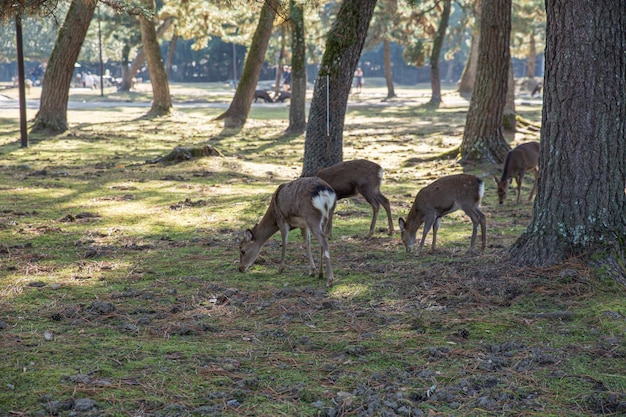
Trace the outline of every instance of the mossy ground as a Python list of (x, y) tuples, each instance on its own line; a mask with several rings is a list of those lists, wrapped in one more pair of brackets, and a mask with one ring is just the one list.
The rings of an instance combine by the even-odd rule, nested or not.
[[(482, 208), (488, 219), (488, 247), (484, 255), (467, 254), (472, 223), (460, 212), (444, 218), (436, 253), (407, 254), (397, 235), (387, 236), (384, 210), (379, 214), (377, 234), (365, 240), (372, 212), (362, 198), (345, 199), (338, 204), (331, 250), (336, 285), (326, 290), (325, 280), (309, 277), (299, 234), (291, 233), (285, 273), (277, 274), (280, 251), (279, 235), (269, 241), (248, 274), (237, 272), (238, 246), (242, 230), (260, 220), (277, 185), (300, 176), (305, 135), (285, 136), (288, 113), (286, 105), (255, 104), (244, 130), (228, 130), (213, 121), (233, 92), (205, 85), (173, 85), (178, 107), (173, 115), (151, 121), (142, 117), (149, 108), (123, 105), (132, 98), (109, 92), (105, 108), (95, 92), (80, 92), (84, 108), (69, 111), (70, 132), (54, 137), (31, 137), (29, 148), (20, 148), (16, 110), (0, 111), (0, 415), (76, 415), (139, 416), (217, 415), (284, 416), (347, 415), (564, 416), (617, 415), (626, 412), (626, 308), (623, 289), (608, 278), (575, 262), (547, 269), (517, 269), (506, 264), (506, 251), (530, 221), (532, 202), (498, 204), (493, 177), (500, 167), (479, 165), (464, 168), (485, 180), (486, 193)], [(385, 91), (371, 87), (352, 97), (344, 134), (344, 159), (367, 158), (385, 167), (384, 194), (391, 200), (394, 219), (406, 215), (417, 190), (440, 176), (464, 171), (454, 160), (432, 158), (461, 143), (467, 104), (449, 89), (439, 111), (419, 106), (429, 99), (428, 89), (396, 88), (400, 97), (382, 104)], [(210, 144), (225, 155), (172, 164), (146, 164), (177, 146), (200, 146)], [(539, 124), (541, 107), (519, 105), (520, 115)], [(538, 139), (537, 133), (525, 132), (507, 138), (512, 144)], [(95, 406), (79, 410), (77, 399), (93, 399)], [(133, 93), (132, 101), (150, 101), (142, 90)]]

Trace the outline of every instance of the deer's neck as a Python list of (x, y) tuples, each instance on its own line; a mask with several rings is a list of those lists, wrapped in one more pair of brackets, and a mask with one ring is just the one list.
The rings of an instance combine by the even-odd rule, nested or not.
[(254, 232), (255, 238), (258, 242), (264, 243), (273, 235), (279, 230), (276, 219), (273, 207), (270, 207), (265, 214), (259, 223), (255, 228)]

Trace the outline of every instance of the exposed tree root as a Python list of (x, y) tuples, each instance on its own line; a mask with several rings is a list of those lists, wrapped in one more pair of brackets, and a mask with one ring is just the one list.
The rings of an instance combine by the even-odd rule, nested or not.
[(161, 162), (168, 162), (177, 163), (189, 160), (193, 158), (213, 156), (224, 156), (216, 149), (210, 145), (197, 148), (189, 148), (178, 146), (172, 151), (166, 155), (161, 157), (146, 161), (147, 164), (155, 164)]

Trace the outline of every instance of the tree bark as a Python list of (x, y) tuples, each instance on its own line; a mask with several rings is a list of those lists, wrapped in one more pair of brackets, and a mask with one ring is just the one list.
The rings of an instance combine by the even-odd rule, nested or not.
[(388, 38), (383, 39), (384, 61), (384, 67), (385, 77), (387, 89), (387, 94), (386, 99), (390, 99), (396, 97), (393, 80), (392, 72), (391, 63), (390, 42)]
[(305, 131), (306, 127), (306, 114), (305, 110), (306, 92), (306, 49), (305, 36), (304, 17), (302, 4), (292, 0), (290, 2), (290, 12), (292, 40), (292, 55), (291, 64), (292, 68), (291, 83), (291, 94), (289, 112), (289, 125), (286, 133), (301, 133)]
[(539, 266), (555, 264), (573, 257), (585, 256), (607, 266), (622, 283), (626, 283), (623, 263), (626, 241), (626, 198), (624, 190), (626, 179), (626, 56), (626, 0), (547, 0), (546, 65), (540, 148), (540, 173), (532, 219), (526, 231), (512, 247), (510, 253), (513, 261), (518, 264)]
[(313, 96), (306, 133), (303, 168), (303, 176), (314, 176), (319, 169), (342, 161), (343, 151), (343, 130), (348, 99), (355, 70), (359, 60), (377, 0), (343, 0), (334, 23), (327, 37), (326, 48), (314, 87)]
[(436, 36), (433, 43), (430, 60), (430, 69), (432, 94), (428, 106), (438, 109), (442, 101), (441, 92), (441, 82), (439, 65), (441, 52), (443, 45), (448, 25), (451, 8), (451, 0), (443, 0), (443, 9)]
[[(140, 21), (143, 50), (145, 54), (152, 87), (153, 99), (151, 108), (147, 115), (151, 117), (156, 117), (168, 114), (172, 111), (172, 102), (167, 75), (163, 61), (154, 21), (144, 16), (139, 16)], [(152, 11), (156, 10), (154, 0), (142, 0), (144, 5)]]
[(473, 93), (476, 81), (477, 66), (480, 42), (481, 34), (480, 35), (481, 15), (481, 6), (482, 0), (478, 0), (475, 5), (474, 8), (475, 21), (472, 34), (470, 49), (470, 54), (463, 71), (459, 85), (459, 94), (465, 98), (470, 99)]
[(87, 32), (97, 4), (95, 1), (72, 0), (65, 20), (59, 32), (55, 46), (48, 62), (42, 85), (40, 108), (32, 128), (32, 132), (45, 132), (51, 134), (62, 133), (68, 129), (67, 118), (67, 111), (70, 87), (75, 64)]
[(504, 138), (502, 122), (507, 88), (509, 63), (510, 59), (509, 44), (511, 28), (511, 0), (499, 0), (497, 1), (483, 1), (481, 24), (481, 38), (479, 50), (476, 86), (470, 102), (462, 143), (460, 149), (462, 163), (473, 161), (485, 161), (493, 163), (502, 163), (510, 149)]
[(266, 0), (262, 7), (258, 24), (248, 51), (240, 80), (237, 86), (237, 90), (229, 107), (226, 111), (217, 117), (216, 120), (224, 120), (224, 126), (228, 128), (240, 128), (245, 124), (250, 110), (260, 72), (265, 59), (265, 55), (271, 34), (278, 4), (277, 0)]

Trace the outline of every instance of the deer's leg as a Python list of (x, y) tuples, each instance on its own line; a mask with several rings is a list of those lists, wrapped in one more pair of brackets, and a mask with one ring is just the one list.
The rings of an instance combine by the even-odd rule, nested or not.
[[(424, 246), (427, 235), (430, 230), (434, 225), (437, 219), (436, 219), (435, 215), (429, 215), (424, 218), (424, 227), (421, 241), (419, 247), (418, 252), (421, 252)], [(431, 248), (432, 251), (435, 248)]]
[(476, 207), (476, 211), (479, 217), (479, 220), (481, 228), (481, 248), (483, 252), (486, 248), (486, 216), (477, 208)]
[(308, 227), (302, 227), (301, 232), (303, 237), (304, 245), (306, 249), (306, 253), (309, 261), (309, 276), (314, 276), (316, 269), (314, 261), (312, 254), (310, 238), (310, 231)]
[(433, 238), (431, 251), (432, 249), (433, 253), (436, 249), (436, 239), (437, 233), (442, 221), (442, 217), (437, 217), (433, 225)]
[(482, 251), (484, 251), (486, 247), (486, 216), (476, 207), (468, 208), (465, 212), (470, 218), (472, 222), (473, 226), (472, 234), (471, 238), (470, 249), (472, 252), (474, 249), (479, 224), (481, 228), (481, 238), (482, 242), (481, 247)]
[(390, 205), (389, 201), (382, 193), (378, 192), (377, 197), (377, 198), (379, 202), (384, 208), (387, 214), (388, 220), (389, 229), (388, 230), (388, 235), (393, 235), (394, 231)]
[(318, 241), (320, 245), (321, 251), (320, 268), (319, 273), (319, 278), (323, 278), (323, 271), (322, 262), (325, 262), (328, 276), (327, 283), (328, 288), (333, 285), (334, 278), (331, 265), (329, 247), (328, 241), (321, 227), (312, 229), (312, 232)]
[(519, 204), (521, 199), (521, 190), (525, 173), (523, 170), (516, 178), (517, 184), (517, 201), (516, 199), (517, 204)]
[(378, 214), (379, 210), (379, 204), (376, 193), (374, 191), (362, 190), (358, 190), (361, 194), (370, 205), (372, 207), (373, 213), (369, 231), (367, 237), (370, 238), (374, 232)]
[(281, 236), (281, 259), (279, 269), (279, 273), (282, 273), (284, 271), (286, 251), (289, 229), (289, 225), (286, 223), (279, 225)]
[(538, 167), (536, 167), (532, 170), (534, 177), (534, 183), (529, 197), (529, 201), (531, 201), (534, 195), (535, 195), (538, 178), (539, 174)]

